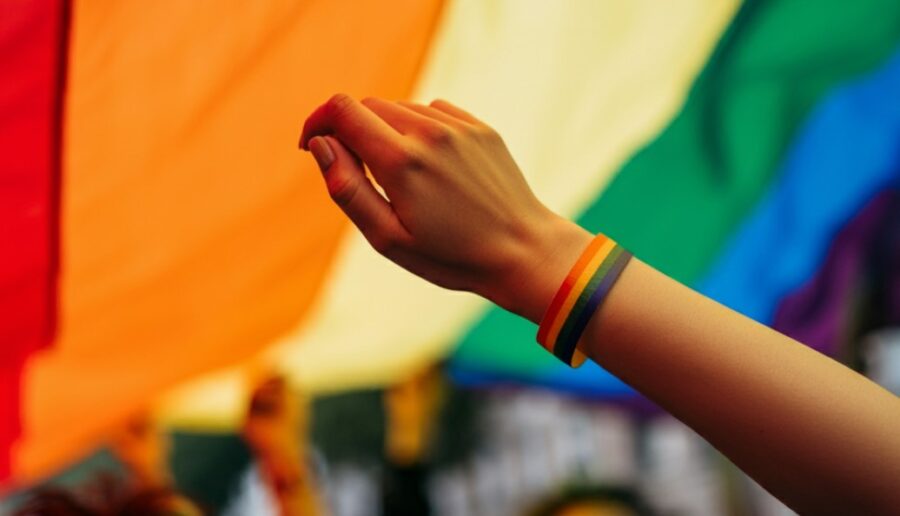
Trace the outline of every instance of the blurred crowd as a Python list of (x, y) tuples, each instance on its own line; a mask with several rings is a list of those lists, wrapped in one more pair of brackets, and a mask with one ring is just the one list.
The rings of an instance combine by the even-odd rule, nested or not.
[[(532, 387), (512, 386), (470, 391), (455, 385), (440, 365), (431, 365), (388, 389), (337, 394), (310, 399), (277, 374), (264, 378), (251, 393), (239, 437), (170, 432), (155, 421), (151, 410), (136, 414), (109, 436), (106, 449), (56, 479), (0, 502), (0, 511), (18, 516), (195, 515), (199, 514), (368, 516), (373, 515), (512, 516), (674, 514), (738, 514), (779, 515), (792, 513), (727, 461), (688, 428), (648, 404), (577, 399)], [(900, 392), (900, 331), (879, 331), (860, 342), (861, 369), (894, 392)]]

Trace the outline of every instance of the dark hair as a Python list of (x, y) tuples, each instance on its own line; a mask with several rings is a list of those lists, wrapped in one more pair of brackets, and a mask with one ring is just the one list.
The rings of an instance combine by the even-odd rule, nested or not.
[(101, 514), (90, 508), (79, 500), (71, 493), (63, 489), (52, 487), (40, 489), (31, 494), (26, 502), (14, 512), (14, 516), (93, 516)]
[(78, 493), (63, 488), (51, 486), (41, 487), (29, 495), (27, 499), (12, 515), (16, 516), (178, 516), (172, 507), (173, 500), (185, 499), (182, 495), (169, 488), (158, 488), (134, 490), (125, 488), (109, 477), (99, 477), (97, 481), (87, 486)]

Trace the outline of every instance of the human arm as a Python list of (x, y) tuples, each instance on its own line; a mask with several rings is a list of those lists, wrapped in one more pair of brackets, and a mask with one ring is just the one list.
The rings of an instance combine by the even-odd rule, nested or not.
[(274, 375), (267, 378), (257, 386), (252, 394), (241, 434), (252, 453), (262, 480), (277, 505), (278, 513), (282, 516), (309, 515), (326, 515), (327, 511), (322, 501), (316, 479), (309, 467), (307, 458), (308, 426), (308, 401), (291, 389), (283, 378)]
[[(580, 345), (587, 355), (692, 427), (766, 488), (795, 509), (805, 512), (890, 512), (900, 504), (900, 400), (853, 371), (686, 288), (639, 261), (633, 259), (586, 330)], [(300, 145), (312, 149), (332, 196), (377, 251), (415, 274), (444, 287), (474, 292), (532, 321), (538, 323), (564, 277), (592, 237), (588, 232), (552, 213), (534, 196), (499, 136), (475, 117), (443, 101), (427, 106), (368, 99), (360, 103), (346, 96), (336, 96), (312, 114), (305, 125)], [(363, 161), (387, 195), (384, 199), (364, 175)]]

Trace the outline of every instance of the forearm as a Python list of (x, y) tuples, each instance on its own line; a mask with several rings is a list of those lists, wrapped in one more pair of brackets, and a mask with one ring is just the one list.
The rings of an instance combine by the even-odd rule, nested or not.
[[(771, 491), (798, 510), (876, 512), (900, 506), (900, 496), (890, 488), (900, 480), (900, 401), (864, 378), (792, 340), (736, 314), (633, 259), (583, 335), (584, 349), (593, 359), (689, 424)], [(539, 322), (564, 278), (592, 238), (585, 230), (553, 214), (535, 197), (499, 135), (476, 117), (442, 100), (428, 106), (368, 99), (360, 103), (345, 95), (336, 95), (314, 112), (305, 122), (300, 146), (311, 151), (322, 169), (329, 194), (378, 251), (404, 268), (442, 287), (472, 291), (534, 322)], [(367, 177), (363, 161), (384, 191), (383, 197)]]
[(303, 459), (303, 454), (297, 451), (286, 449), (270, 456), (257, 456), (258, 463), (265, 483), (276, 502), (277, 502), (280, 516), (315, 515), (325, 514), (324, 509), (319, 500), (315, 480), (308, 470)]
[[(628, 266), (585, 331), (579, 346), (587, 355), (697, 431), (776, 496), (799, 510), (839, 513), (871, 505), (869, 513), (900, 506), (900, 400), (861, 375), (795, 341), (710, 300), (634, 259)], [(508, 309), (538, 323), (560, 283), (593, 236), (576, 225), (557, 217), (550, 217), (523, 238), (521, 268), (511, 268), (510, 277), (482, 294)]]
[(870, 513), (885, 512), (900, 505), (900, 400), (855, 372), (793, 340), (707, 299), (635, 259), (627, 268), (586, 331), (581, 345), (589, 356), (696, 430), (761, 484), (795, 509), (805, 511), (847, 513), (852, 510)]

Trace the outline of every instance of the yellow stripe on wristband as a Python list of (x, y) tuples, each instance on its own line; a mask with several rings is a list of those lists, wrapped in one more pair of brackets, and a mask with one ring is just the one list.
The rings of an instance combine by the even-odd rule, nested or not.
[(579, 345), (582, 334), (594, 313), (602, 304), (632, 257), (631, 253), (600, 233), (589, 243), (565, 278), (548, 306), (540, 324), (537, 334), (537, 341), (548, 351), (565, 363), (573, 367), (579, 367), (588, 358)]
[(597, 251), (575, 282), (564, 302), (553, 320), (548, 333), (546, 342), (544, 344), (551, 353), (553, 353), (557, 339), (568, 315), (590, 279), (616, 245), (611, 239), (607, 239), (604, 243)]

